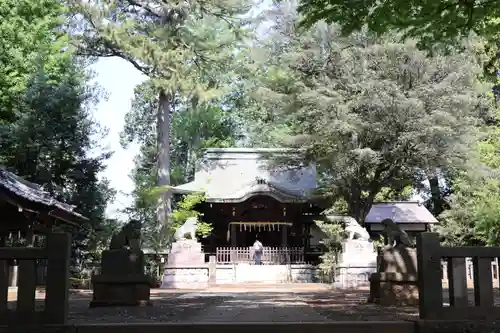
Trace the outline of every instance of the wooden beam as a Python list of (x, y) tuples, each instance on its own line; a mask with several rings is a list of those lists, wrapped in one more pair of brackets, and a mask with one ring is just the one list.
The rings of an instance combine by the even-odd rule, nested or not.
[(50, 227), (46, 225), (38, 223), (36, 223), (33, 225), (33, 229), (36, 233), (37, 232), (44, 234), (48, 234), (52, 233), (52, 229), (51, 225)]

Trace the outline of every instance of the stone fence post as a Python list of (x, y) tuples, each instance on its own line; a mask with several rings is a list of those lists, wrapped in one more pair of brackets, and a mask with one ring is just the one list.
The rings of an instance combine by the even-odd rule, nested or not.
[(209, 282), (209, 286), (215, 285), (216, 283), (216, 256), (212, 255), (210, 256), (209, 257), (208, 272)]

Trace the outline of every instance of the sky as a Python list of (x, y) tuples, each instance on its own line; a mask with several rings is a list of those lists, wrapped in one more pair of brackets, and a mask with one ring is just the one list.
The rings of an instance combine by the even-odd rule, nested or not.
[(135, 87), (147, 78), (127, 62), (119, 58), (100, 58), (91, 68), (97, 73), (96, 82), (107, 92), (108, 98), (102, 99), (96, 107), (94, 115), (95, 119), (104, 127), (108, 129), (109, 133), (105, 139), (104, 146), (114, 152), (113, 156), (107, 161), (107, 169), (99, 176), (109, 179), (113, 188), (118, 191), (116, 198), (113, 202), (108, 205), (106, 213), (108, 217), (112, 217), (125, 219), (124, 215), (118, 212), (128, 206), (131, 202), (130, 194), (133, 189), (133, 183), (129, 176), (132, 169), (134, 156), (138, 153), (138, 145), (132, 145), (126, 149), (122, 148), (119, 141), (119, 135), (123, 128), (125, 115), (130, 109)]

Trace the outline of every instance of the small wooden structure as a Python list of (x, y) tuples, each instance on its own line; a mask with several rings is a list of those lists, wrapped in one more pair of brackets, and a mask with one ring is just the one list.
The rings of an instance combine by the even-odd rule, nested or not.
[[(52, 233), (47, 236), (46, 246), (40, 248), (30, 247), (0, 247), (0, 325), (6, 325), (13, 327), (28, 325), (67, 324), (68, 308), (69, 271), (71, 240), (70, 234), (64, 233)], [(47, 260), (47, 281), (45, 291), (44, 309), (37, 312), (35, 293), (36, 289), (36, 265), (38, 260)], [(17, 289), (17, 303), (15, 308), (10, 304), (8, 297), (9, 292), (8, 285), (8, 262), (11, 258), (19, 261), (19, 285)]]
[[(17, 325), (30, 324), (65, 324), (67, 319), (71, 238), (69, 234), (60, 232), (53, 232), (55, 226), (62, 225), (68, 225), (78, 226), (88, 219), (74, 211), (74, 207), (56, 200), (38, 185), (29, 182), (0, 167), (0, 212), (2, 219), (0, 226), (0, 324)], [(42, 261), (46, 262), (46, 277), (45, 310), (36, 312), (35, 301), (35, 292), (37, 284), (37, 265)], [(8, 295), (9, 285), (12, 280), (18, 281), (16, 309), (12, 309), (8, 304)], [(8, 243), (17, 243), (17, 247), (7, 247)], [(17, 266), (19, 270), (19, 278), (17, 279)], [(35, 242), (36, 235), (40, 241)]]
[(18, 238), (24, 238), (26, 246), (34, 246), (34, 236), (37, 234), (46, 235), (52, 232), (54, 226), (64, 224), (78, 226), (87, 220), (86, 218), (74, 211), (75, 207), (59, 201), (55, 199), (39, 185), (29, 182), (14, 174), (0, 167), (0, 210), (2, 217), (2, 221), (0, 224), (0, 247), (4, 246), (9, 236), (17, 235)]
[(380, 223), (385, 219), (390, 219), (393, 221), (411, 237), (416, 237), (417, 234), (428, 231), (430, 230), (430, 226), (438, 223), (438, 221), (426, 207), (422, 203), (415, 201), (396, 201), (392, 202), (375, 202), (365, 218), (365, 225), (371, 236), (374, 237), (382, 233), (384, 226)]

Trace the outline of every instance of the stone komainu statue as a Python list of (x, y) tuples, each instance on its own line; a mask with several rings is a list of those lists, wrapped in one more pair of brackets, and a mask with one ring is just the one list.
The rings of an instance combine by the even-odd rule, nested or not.
[(190, 239), (195, 240), (196, 240), (196, 236), (197, 222), (198, 222), (197, 217), (189, 217), (191, 218), (187, 218), (184, 224), (176, 230), (174, 237), (176, 241), (178, 240), (182, 240), (186, 239), (185, 235), (188, 234), (190, 235)]
[(140, 251), (140, 245), (141, 229), (142, 225), (140, 221), (132, 220), (124, 225), (119, 232), (115, 233), (112, 237), (110, 243), (110, 250), (114, 250), (128, 248), (135, 252)]
[(345, 227), (345, 231), (347, 236), (347, 240), (356, 240), (371, 241), (371, 238), (367, 230), (360, 225), (354, 218), (347, 216), (343, 216), (327, 215), (326, 218), (328, 222), (335, 223), (343, 223)]
[(384, 234), (387, 239), (388, 246), (393, 247), (398, 246), (411, 247), (415, 246), (409, 237), (408, 234), (390, 219), (384, 219), (381, 223), (384, 228)]

